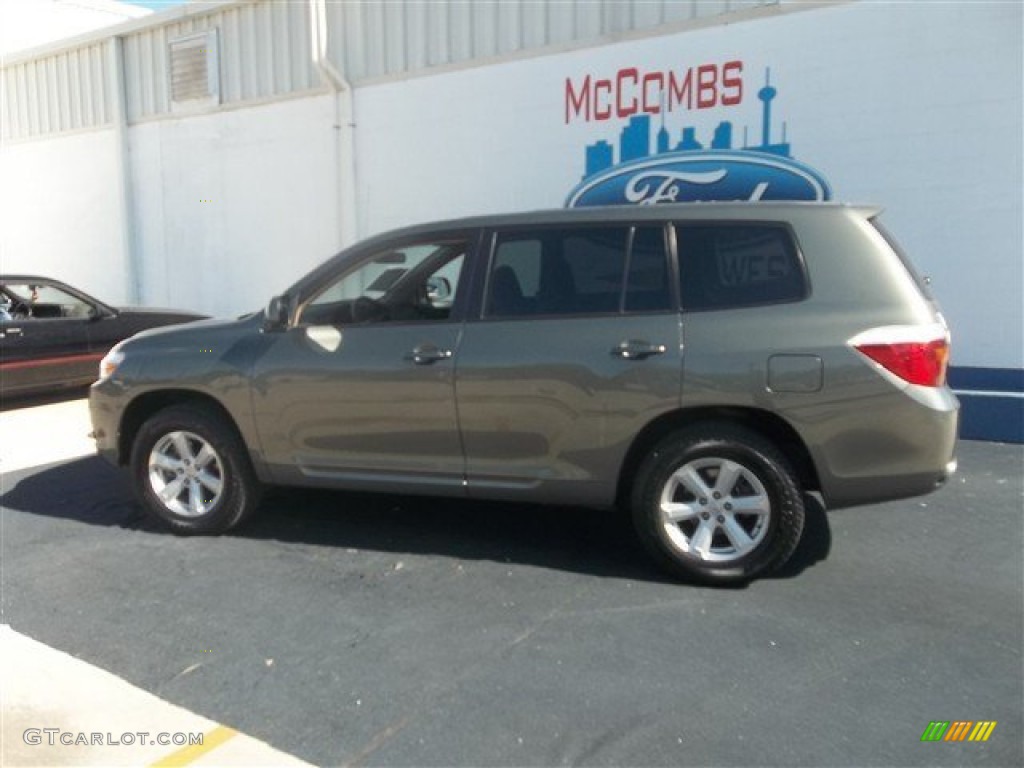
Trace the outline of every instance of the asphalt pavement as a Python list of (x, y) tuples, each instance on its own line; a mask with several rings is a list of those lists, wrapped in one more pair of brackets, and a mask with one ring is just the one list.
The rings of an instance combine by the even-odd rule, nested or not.
[[(962, 442), (959, 472), (945, 489), (918, 499), (828, 513), (812, 506), (808, 534), (787, 571), (742, 588), (719, 589), (668, 582), (648, 564), (624, 516), (591, 510), (290, 490), (274, 491), (250, 524), (230, 536), (183, 539), (157, 530), (142, 517), (124, 474), (89, 454), (25, 467), (8, 460), (0, 484), (3, 624), (178, 706), (316, 765), (473, 766), (580, 765), (849, 766), (1024, 765), (1022, 654), (1024, 632), (1024, 446)], [(932, 721), (996, 721), (988, 742), (921, 741)], [(47, 438), (57, 448), (54, 430), (5, 430), (0, 443)], [(111, 711), (110, 731), (133, 731), (130, 713)]]

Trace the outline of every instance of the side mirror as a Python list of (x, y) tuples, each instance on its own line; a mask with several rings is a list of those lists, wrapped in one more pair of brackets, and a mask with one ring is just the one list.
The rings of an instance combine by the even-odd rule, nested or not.
[(96, 305), (90, 305), (87, 314), (88, 318), (92, 321), (98, 321), (105, 318), (116, 316), (116, 311), (111, 311), (104, 307)]
[(271, 298), (264, 312), (264, 316), (263, 331), (274, 331), (283, 330), (288, 327), (290, 311), (290, 302), (287, 296), (282, 295)]
[(426, 283), (426, 290), (428, 299), (432, 302), (437, 303), (443, 302), (449, 299), (451, 295), (451, 285), (448, 278), (435, 276), (428, 279)]

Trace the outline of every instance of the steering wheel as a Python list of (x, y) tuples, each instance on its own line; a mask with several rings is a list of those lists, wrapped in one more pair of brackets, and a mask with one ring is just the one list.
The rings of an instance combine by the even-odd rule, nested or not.
[(23, 319), (27, 319), (32, 317), (32, 310), (31, 305), (21, 301), (12, 301), (7, 311), (11, 316), (12, 318)]
[(386, 320), (388, 316), (388, 308), (383, 303), (366, 296), (360, 296), (353, 302), (351, 310), (353, 321), (357, 323), (365, 323)]

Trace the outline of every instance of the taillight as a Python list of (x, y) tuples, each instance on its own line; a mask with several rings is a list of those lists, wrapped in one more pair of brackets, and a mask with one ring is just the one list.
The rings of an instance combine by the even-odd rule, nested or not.
[(848, 342), (851, 347), (901, 380), (911, 384), (930, 387), (937, 387), (945, 385), (950, 346), (948, 330), (941, 323), (918, 326), (891, 326), (876, 328), (859, 334)]

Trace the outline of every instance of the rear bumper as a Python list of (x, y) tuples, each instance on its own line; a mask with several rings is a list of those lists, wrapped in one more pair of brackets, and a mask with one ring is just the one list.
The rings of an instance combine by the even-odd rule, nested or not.
[(959, 413), (959, 403), (948, 388), (941, 388), (912, 393), (900, 392), (865, 403), (855, 422), (835, 431), (833, 438), (818, 442), (820, 447), (816, 460), (823, 499), (830, 509), (889, 501), (928, 494), (942, 486), (957, 469), (956, 448)]

